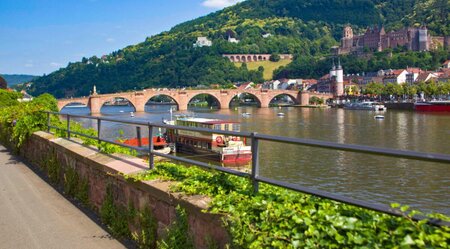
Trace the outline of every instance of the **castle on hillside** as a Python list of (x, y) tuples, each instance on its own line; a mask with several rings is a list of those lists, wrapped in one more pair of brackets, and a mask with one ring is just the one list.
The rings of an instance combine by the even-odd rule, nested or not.
[(415, 51), (427, 51), (434, 50), (441, 46), (447, 49), (450, 45), (450, 37), (434, 36), (430, 35), (426, 26), (423, 26), (419, 28), (404, 28), (400, 30), (387, 32), (385, 31), (384, 26), (380, 28), (376, 26), (367, 28), (364, 34), (360, 35), (354, 35), (353, 30), (350, 26), (346, 26), (343, 31), (343, 35), (340, 46), (333, 48), (335, 54), (362, 53), (365, 48), (375, 52), (383, 51), (384, 49), (405, 46), (408, 50)]

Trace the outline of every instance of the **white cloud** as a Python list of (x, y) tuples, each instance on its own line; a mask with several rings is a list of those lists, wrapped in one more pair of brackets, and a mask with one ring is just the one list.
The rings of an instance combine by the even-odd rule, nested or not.
[(202, 4), (203, 6), (213, 8), (222, 8), (230, 6), (242, 1), (243, 0), (204, 0)]
[(110, 37), (111, 38), (107, 38), (106, 41), (106, 42), (111, 43), (115, 42), (115, 39)]
[(61, 64), (56, 62), (51, 62), (49, 65), (52, 67), (56, 68), (61, 67)]
[(34, 67), (34, 64), (30, 63), (26, 63), (24, 66), (28, 68), (30, 68)]

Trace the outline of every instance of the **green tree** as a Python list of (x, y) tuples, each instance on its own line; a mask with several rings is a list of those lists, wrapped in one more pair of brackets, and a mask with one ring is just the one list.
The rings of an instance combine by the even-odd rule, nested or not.
[(275, 62), (281, 61), (280, 60), (280, 55), (276, 53), (272, 53), (270, 56), (270, 61)]

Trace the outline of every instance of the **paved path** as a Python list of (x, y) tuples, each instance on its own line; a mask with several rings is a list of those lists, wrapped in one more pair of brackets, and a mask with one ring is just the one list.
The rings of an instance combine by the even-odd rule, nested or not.
[(55, 248), (124, 248), (124, 246), (116, 240), (111, 238), (111, 236), (76, 207), (62, 196), (25, 165), (19, 161), (0, 145), (0, 249), (41, 248), (50, 249)]

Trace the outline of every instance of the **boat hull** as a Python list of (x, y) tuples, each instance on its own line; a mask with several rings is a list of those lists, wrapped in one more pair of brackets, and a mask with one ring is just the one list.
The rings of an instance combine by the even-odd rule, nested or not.
[(176, 151), (187, 154), (198, 155), (198, 157), (218, 161), (225, 163), (243, 163), (251, 161), (252, 157), (252, 153), (249, 151), (244, 151), (241, 153), (233, 153), (223, 154), (213, 151), (205, 149), (195, 147), (191, 145), (180, 143), (176, 143)]
[(415, 103), (414, 107), (416, 111), (423, 112), (450, 112), (450, 102), (435, 102), (437, 103), (429, 102), (418, 102), (420, 103)]

